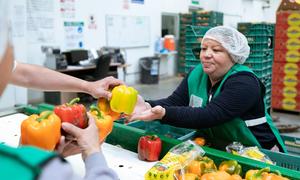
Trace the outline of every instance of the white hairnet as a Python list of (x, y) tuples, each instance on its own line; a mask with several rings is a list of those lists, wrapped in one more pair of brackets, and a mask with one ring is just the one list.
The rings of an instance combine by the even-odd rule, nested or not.
[(216, 41), (220, 43), (228, 52), (232, 58), (234, 62), (241, 64), (243, 64), (248, 57), (250, 52), (250, 48), (247, 41), (246, 37), (241, 33), (235, 29), (230, 27), (222, 26), (218, 26), (213, 28), (212, 28), (207, 31), (202, 40), (202, 44), (205, 39), (211, 39)]

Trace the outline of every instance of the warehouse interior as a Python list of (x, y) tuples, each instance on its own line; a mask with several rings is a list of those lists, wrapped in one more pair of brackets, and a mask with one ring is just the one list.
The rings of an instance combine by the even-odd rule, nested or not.
[[(9, 32), (5, 35), (5, 29), (0, 27), (0, 39), (8, 39), (13, 48), (13, 67), (12, 74), (18, 73), (18, 67), (26, 64), (40, 67), (90, 83), (100, 81), (108, 77), (112, 77), (131, 87), (147, 102), (164, 99), (153, 104), (160, 103), (163, 110), (156, 114), (154, 105), (137, 116), (146, 119), (135, 119), (130, 123), (128, 119), (135, 116), (138, 106), (147, 107), (148, 103), (141, 105), (138, 97), (136, 101), (125, 102), (129, 99), (118, 100), (115, 107), (110, 96), (103, 111), (101, 105), (101, 98), (80, 90), (58, 88), (45, 85), (41, 88), (37, 85), (31, 86), (31, 81), (17, 84), (14, 78), (8, 80), (5, 90), (1, 92), (2, 82), (0, 82), (0, 145), (16, 147), (24, 145), (37, 146), (24, 141), (23, 122), (33, 115), (48, 112), (60, 116), (57, 108), (72, 106), (71, 100), (80, 97), (79, 103), (89, 113), (93, 112), (92, 104), (101, 109), (93, 117), (108, 115), (112, 119), (110, 130), (98, 128), (108, 133), (103, 137), (99, 136), (99, 150), (106, 162), (97, 165), (108, 169), (107, 179), (142, 179), (153, 180), (157, 177), (173, 179), (204, 179), (206, 175), (220, 172), (221, 162), (232, 159), (243, 167), (238, 172), (219, 175), (221, 179), (226, 179), (228, 174), (235, 174), (247, 180), (247, 171), (251, 169), (264, 169), (266, 173), (283, 178), (300, 180), (300, 4), (300, 0), (233, 0), (229, 1), (215, 0), (116, 0), (112, 1), (94, 0), (14, 0), (7, 2), (0, 0), (0, 9), (8, 15), (0, 14), (0, 24), (8, 18)], [(256, 146), (243, 146), (234, 140), (241, 140), (246, 133), (244, 129), (233, 129), (234, 133), (242, 133), (241, 138), (238, 137), (220, 148), (214, 144), (220, 141), (215, 134), (220, 124), (209, 127), (207, 133), (203, 135), (195, 122), (195, 128), (187, 128), (178, 121), (170, 123), (168, 118), (173, 117), (168, 112), (179, 113), (180, 105), (170, 105), (167, 100), (177, 88), (186, 84), (188, 92), (188, 107), (205, 109), (200, 98), (202, 106), (194, 106), (193, 94), (194, 72), (205, 65), (200, 57), (204, 57), (202, 44), (206, 33), (216, 27), (230, 27), (243, 35), (250, 49), (243, 65), (263, 84), (263, 103), (265, 123), (272, 122), (266, 133), (263, 128), (258, 134), (266, 139), (270, 138), (267, 133), (277, 131), (274, 136), (277, 141), (271, 148), (254, 138)], [(61, 155), (71, 167), (74, 176), (68, 178), (88, 179), (91, 172), (86, 169), (87, 163), (84, 150), (70, 153), (59, 150), (61, 140), (57, 139), (51, 150)], [(159, 153), (154, 161), (142, 157), (140, 144), (143, 136), (151, 135), (152, 140), (158, 138), (161, 143)], [(213, 170), (204, 170), (191, 164), (203, 160), (201, 156), (209, 157), (215, 164)], [(78, 127), (73, 120), (60, 120), (59, 138), (64, 137), (64, 141), (68, 142), (69, 135), (62, 126), (61, 122), (69, 122)], [(205, 81), (205, 88), (209, 104), (214, 83)], [(113, 114), (113, 108), (122, 106), (131, 109), (130, 113), (117, 112), (117, 119)], [(40, 173), (41, 178), (59, 179), (60, 173), (56, 175)], [(9, 176), (13, 179), (21, 178), (0, 170), (0, 178)], [(74, 136), (69, 140), (80, 148), (80, 139)], [(205, 141), (205, 145), (195, 147), (197, 137)], [(44, 82), (52, 82), (53, 78), (41, 75), (35, 75), (44, 78)], [(2, 158), (6, 160), (0, 147), (0, 167)], [(251, 126), (245, 121), (244, 126), (254, 132)], [(227, 48), (223, 47), (233, 61), (237, 65)], [(224, 79), (216, 84), (222, 87)], [(166, 157), (170, 154), (174, 155), (171, 160)], [(251, 117), (255, 122), (261, 118)], [(91, 117), (85, 113), (85, 120)], [(185, 148), (186, 143), (193, 149)], [(0, 68), (5, 65), (0, 60)], [(113, 93), (111, 86), (108, 92)], [(149, 113), (153, 116), (145, 118)], [(282, 142), (286, 148), (280, 147)], [(241, 116), (236, 119), (243, 120)], [(164, 116), (159, 116), (162, 111)], [(210, 138), (205, 138), (208, 133)]]

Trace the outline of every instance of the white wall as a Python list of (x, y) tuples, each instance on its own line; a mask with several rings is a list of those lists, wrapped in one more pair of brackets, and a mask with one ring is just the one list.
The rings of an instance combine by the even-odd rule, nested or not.
[[(63, 24), (64, 21), (84, 21), (85, 25), (84, 30), (84, 48), (99, 48), (106, 45), (105, 24), (105, 15), (112, 15), (150, 16), (150, 26), (151, 38), (149, 47), (132, 48), (126, 49), (127, 55), (127, 63), (132, 65), (127, 68), (126, 82), (131, 85), (139, 80), (139, 69), (138, 62), (141, 57), (152, 56), (154, 52), (154, 43), (157, 37), (161, 35), (161, 17), (162, 13), (167, 14), (187, 13), (192, 0), (145, 0), (144, 4), (134, 4), (129, 0), (75, 0), (76, 4), (75, 9), (76, 16), (72, 19), (67, 19), (62, 17), (59, 11), (60, 5), (60, 1), (53, 1), (55, 12), (53, 15), (55, 32), (53, 35), (53, 42), (43, 43), (29, 43), (31, 37), (25, 31), (23, 36), (14, 37), (16, 54), (16, 59), (22, 62), (41, 65), (44, 65), (45, 57), (39, 48), (43, 45), (52, 45), (59, 46), (65, 51), (65, 34)], [(219, 11), (224, 13), (224, 24), (235, 27), (238, 22), (259, 22), (264, 21), (275, 22), (275, 12), (279, 4), (280, 0), (270, 0), (270, 8), (263, 8), (265, 5), (265, 0), (232, 0), (228, 1), (220, 0), (201, 0), (199, 7), (208, 10), (212, 10)], [(43, 100), (43, 94), (38, 91), (27, 90), (23, 88), (14, 88), (9, 91), (15, 91), (15, 103), (25, 103)], [(20, 18), (25, 25), (27, 18), (26, 13), (26, 4), (28, 0), (13, 1), (15, 5), (24, 6), (24, 16), (15, 18), (18, 22)], [(98, 29), (90, 29), (86, 28), (90, 15), (94, 15)], [(124, 5), (128, 5), (128, 9), (124, 9)]]

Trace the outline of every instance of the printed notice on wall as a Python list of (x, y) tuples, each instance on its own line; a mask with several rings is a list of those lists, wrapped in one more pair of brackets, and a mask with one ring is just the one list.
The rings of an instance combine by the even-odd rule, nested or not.
[(60, 0), (60, 9), (61, 17), (67, 19), (74, 19), (76, 16), (76, 4), (75, 0)]
[(70, 49), (83, 48), (84, 47), (83, 38), (84, 32), (83, 34), (84, 26), (84, 22), (80, 21), (78, 22), (64, 22), (65, 36), (65, 47), (66, 49)]
[(27, 0), (27, 21), (28, 41), (31, 43), (52, 43), (55, 41), (54, 24), (55, 18), (54, 20), (55, 15), (54, 8), (54, 1), (52, 0)]

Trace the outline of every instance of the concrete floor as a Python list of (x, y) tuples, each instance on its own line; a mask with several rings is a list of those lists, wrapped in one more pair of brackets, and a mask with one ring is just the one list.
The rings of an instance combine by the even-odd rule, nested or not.
[[(167, 97), (169, 95), (174, 91), (181, 81), (183, 77), (170, 77), (172, 78), (168, 78), (160, 79), (158, 84), (147, 85), (145, 84), (137, 84), (131, 85), (136, 88), (142, 96), (146, 99), (152, 99), (150, 100)], [(275, 122), (276, 126), (278, 124), (282, 124), (286, 125), (288, 124), (295, 125), (300, 127), (300, 113), (279, 112), (271, 112), (271, 115), (278, 118), (278, 121)], [(300, 129), (299, 127), (297, 131), (286, 133), (281, 133), (286, 135), (300, 138)]]

